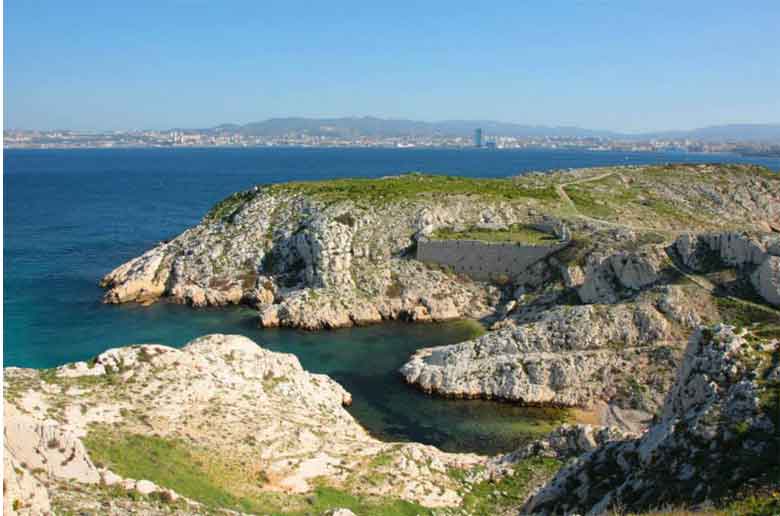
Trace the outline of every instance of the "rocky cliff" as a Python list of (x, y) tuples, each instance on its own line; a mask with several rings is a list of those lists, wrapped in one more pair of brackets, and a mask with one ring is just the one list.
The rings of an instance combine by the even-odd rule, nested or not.
[(637, 433), (587, 425), (563, 425), (545, 438), (507, 454), (491, 457), (447, 453), (417, 443), (385, 443), (368, 436), (343, 408), (351, 396), (326, 376), (306, 373), (292, 355), (268, 352), (242, 336), (211, 335), (193, 341), (181, 350), (157, 345), (134, 346), (109, 350), (90, 361), (65, 365), (55, 370), (4, 369), (4, 514), (281, 514), (413, 514), (452, 515), (485, 514), (600, 514), (607, 510), (647, 511), (671, 505), (688, 508), (715, 507), (729, 514), (770, 514), (780, 506), (776, 491), (780, 484), (780, 339), (757, 337), (749, 331), (720, 325), (698, 329), (691, 338), (672, 387), (648, 431)]
[[(584, 302), (615, 298), (614, 288), (603, 280), (616, 275), (620, 288), (637, 289), (654, 282), (653, 256), (614, 253), (609, 235), (619, 232), (635, 234), (634, 242), (647, 240), (652, 233), (662, 240), (681, 230), (745, 228), (762, 231), (780, 228), (780, 182), (772, 172), (756, 167), (704, 166), (672, 166), (668, 167), (624, 167), (528, 175), (506, 179), (471, 179), (413, 174), (370, 180), (351, 179), (263, 186), (232, 195), (216, 205), (198, 225), (119, 267), (102, 278), (106, 303), (151, 302), (164, 298), (197, 306), (243, 303), (258, 307), (260, 323), (313, 329), (372, 323), (385, 319), (428, 321), (493, 315), (506, 293), (490, 284), (413, 260), (417, 240), (431, 235), (437, 228), (531, 224), (549, 215), (567, 221), (566, 227), (579, 243), (592, 242), (601, 254), (570, 273), (587, 274), (588, 281), (578, 289)], [(772, 260), (756, 272), (758, 285), (778, 284)], [(539, 270), (532, 269), (507, 280), (518, 284), (539, 282)]]
[[(745, 331), (729, 326), (699, 329), (691, 338), (674, 385), (655, 423), (639, 438), (607, 442), (586, 452), (573, 463), (561, 469), (549, 483), (529, 500), (522, 512), (533, 514), (601, 514), (608, 510), (643, 511), (671, 506), (695, 506), (708, 502), (721, 502), (737, 495), (775, 489), (780, 485), (780, 339), (758, 339)], [(775, 499), (774, 505), (780, 509), (780, 499)]]

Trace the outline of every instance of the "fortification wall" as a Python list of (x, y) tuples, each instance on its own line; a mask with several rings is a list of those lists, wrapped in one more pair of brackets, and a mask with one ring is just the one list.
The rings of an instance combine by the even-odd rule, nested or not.
[(522, 245), (511, 243), (490, 243), (472, 240), (427, 240), (417, 242), (417, 259), (424, 262), (434, 263), (451, 267), (455, 272), (462, 273), (479, 280), (490, 280), (504, 275), (512, 277), (521, 273), (528, 267), (536, 262), (545, 258), (569, 245), (568, 241), (553, 245)]

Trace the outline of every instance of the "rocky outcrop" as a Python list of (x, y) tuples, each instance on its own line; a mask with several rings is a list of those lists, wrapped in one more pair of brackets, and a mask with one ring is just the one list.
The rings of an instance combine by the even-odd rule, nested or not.
[(406, 381), (428, 392), (457, 397), (484, 397), (518, 401), (528, 404), (544, 404), (564, 406), (584, 406), (603, 396), (607, 397), (620, 379), (613, 371), (628, 371), (632, 362), (637, 363), (637, 354), (657, 343), (672, 340), (672, 331), (665, 318), (651, 305), (619, 306), (576, 305), (556, 307), (544, 312), (538, 320), (500, 329), (473, 340), (453, 345), (418, 350), (400, 370)]
[(574, 463), (564, 468), (525, 505), (524, 512), (534, 514), (588, 513), (598, 514), (615, 507), (631, 511), (640, 511), (669, 504), (694, 504), (728, 495), (749, 482), (763, 478), (770, 471), (780, 471), (780, 450), (777, 445), (780, 434), (780, 340), (756, 341), (728, 326), (701, 329), (692, 336), (674, 386), (665, 402), (660, 418), (639, 438), (606, 443), (584, 454)]
[[(307, 195), (293, 184), (251, 189), (223, 200), (197, 226), (108, 273), (100, 283), (106, 290), (105, 303), (150, 302), (162, 297), (194, 306), (221, 305), (243, 303), (258, 307), (263, 326), (291, 326), (310, 329), (330, 328), (377, 322), (383, 319), (442, 320), (463, 317), (482, 317), (492, 313), (498, 298), (494, 287), (446, 271), (425, 266), (409, 258), (415, 239), (434, 223), (445, 221), (482, 222), (487, 217), (496, 222), (515, 222), (525, 216), (523, 207), (489, 199), (476, 200), (458, 196), (365, 204), (346, 199), (333, 202), (326, 197)], [(408, 181), (397, 177), (385, 181)]]
[(759, 265), (766, 259), (770, 251), (774, 250), (780, 238), (767, 235), (759, 236), (738, 232), (724, 232), (722, 233), (684, 234), (677, 238), (674, 245), (675, 249), (683, 264), (692, 270), (702, 272), (718, 266), (741, 267), (751, 265)]
[(595, 253), (589, 256), (584, 269), (584, 278), (576, 291), (583, 303), (616, 303), (625, 293), (632, 294), (657, 282), (661, 271), (668, 259), (660, 247), (649, 247), (638, 251), (632, 252), (624, 251), (606, 255), (599, 253)]
[[(313, 330), (375, 323), (384, 320), (405, 320), (415, 322), (437, 322), (461, 318), (466, 314), (481, 316), (491, 312), (491, 305), (499, 301), (500, 289), (492, 285), (479, 285), (468, 280), (461, 279), (449, 272), (433, 270), (418, 262), (412, 261), (395, 261), (390, 267), (391, 283), (382, 296), (372, 297), (357, 291), (333, 288), (306, 289), (290, 292), (279, 302), (258, 305), (260, 324), (264, 327), (286, 326)], [(417, 278), (413, 283), (402, 283), (398, 277)]]
[[(770, 172), (755, 167), (677, 166), (669, 167), (621, 167), (610, 172), (583, 170), (530, 175), (509, 179), (483, 179), (443, 178), (416, 174), (368, 180), (345, 180), (269, 185), (234, 194), (217, 204), (198, 225), (107, 274), (101, 283), (107, 290), (104, 300), (109, 303), (150, 302), (162, 297), (196, 306), (243, 303), (261, 308), (263, 324), (320, 328), (375, 322), (377, 317), (421, 320), (445, 318), (434, 314), (430, 306), (410, 298), (399, 304), (396, 293), (425, 281), (429, 287), (425, 294), (454, 299), (446, 317), (485, 317), (495, 312), (499, 300), (485, 283), (476, 282), (467, 275), (442, 274), (430, 267), (422, 273), (412, 265), (416, 243), (442, 227), (507, 228), (516, 223), (545, 228), (578, 244), (590, 240), (597, 251), (584, 263), (564, 263), (560, 273), (567, 287), (577, 287), (583, 302), (608, 304), (656, 283), (663, 257), (653, 249), (624, 248), (629, 239), (642, 248), (638, 227), (697, 230), (703, 227), (747, 227), (754, 222), (763, 228), (780, 223), (780, 183)], [(723, 236), (707, 243), (729, 263), (751, 262), (756, 265), (766, 249), (747, 244), (738, 237)], [(581, 207), (581, 216), (571, 216), (571, 200), (559, 184), (573, 184), (585, 191), (610, 221), (588, 216), (588, 204)], [(495, 278), (535, 287), (542, 284), (538, 269), (548, 269), (547, 264), (538, 262), (522, 271), (512, 270), (511, 278)], [(690, 241), (678, 243), (679, 253), (690, 258), (699, 244)], [(589, 181), (588, 175), (601, 172), (596, 177), (619, 177), (620, 183)], [(298, 299), (309, 293), (304, 321), (299, 316)], [(335, 290), (346, 301), (342, 307), (332, 294)]]
[(104, 277), (101, 281), (100, 286), (109, 289), (105, 297), (105, 302), (116, 303), (122, 303), (130, 301), (145, 302), (153, 301), (163, 295), (166, 289), (166, 283), (171, 272), (164, 263), (167, 259), (166, 253), (167, 245), (161, 244), (138, 257), (122, 265)]
[(764, 300), (773, 305), (780, 307), (780, 255), (776, 256), (769, 256), (754, 271), (751, 276), (751, 281), (756, 291)]
[(611, 442), (633, 438), (637, 436), (614, 427), (602, 426), (594, 426), (587, 424), (564, 424), (553, 430), (547, 437), (535, 441), (508, 454), (498, 456), (490, 460), (490, 464), (513, 464), (531, 457), (549, 457), (565, 461), (593, 451)]
[(769, 304), (780, 306), (780, 236), (765, 234), (754, 234), (734, 232), (690, 234), (681, 235), (674, 243), (674, 248), (682, 263), (690, 269), (699, 272), (708, 272), (725, 267), (734, 267), (746, 272), (756, 293)]
[[(28, 506), (44, 512), (49, 497), (75, 511), (87, 498), (74, 498), (60, 487), (68, 483), (81, 485), (93, 500), (107, 486), (137, 493), (142, 501), (155, 497), (177, 499), (197, 498), (197, 493), (177, 493), (164, 483), (165, 478), (124, 478), (120, 458), (102, 456), (100, 450), (110, 442), (123, 442), (128, 458), (144, 452), (144, 441), (138, 442), (136, 436), (159, 440), (169, 447), (183, 446), (194, 455), (190, 467), (202, 469), (203, 478), (237, 495), (262, 498), (270, 493), (310, 493), (323, 478), (334, 488), (352, 490), (362, 496), (390, 497), (416, 502), (429, 507), (458, 505), (462, 499), (458, 484), (449, 474), (453, 468), (464, 470), (484, 463), (485, 458), (469, 454), (450, 454), (418, 443), (385, 443), (372, 438), (343, 407), (351, 402), (351, 395), (329, 377), (305, 372), (294, 355), (270, 352), (241, 336), (211, 335), (194, 340), (181, 350), (157, 344), (110, 349), (89, 362), (70, 364), (48, 372), (10, 368), (5, 370), (5, 454), (7, 487)], [(375, 483), (376, 476), (393, 474), (393, 482)], [(285, 510), (292, 510), (305, 498), (291, 498)], [(230, 472), (232, 483), (225, 487), (219, 473)]]
[[(11, 454), (7, 447), (8, 439), (7, 434), (5, 438), (6, 446), (4, 450), (3, 497), (3, 515), (16, 515), (33, 516), (51, 514), (51, 505), (48, 492), (43, 483), (28, 469)], [(5, 417), (9, 417), (7, 410)]]
[(345, 216), (340, 220), (330, 219), (325, 216), (317, 214), (303, 226), (300, 232), (294, 235), (295, 249), (303, 262), (305, 267), (304, 272), (306, 284), (316, 288), (330, 287), (352, 289), (356, 286), (351, 275), (352, 244), (355, 222)]

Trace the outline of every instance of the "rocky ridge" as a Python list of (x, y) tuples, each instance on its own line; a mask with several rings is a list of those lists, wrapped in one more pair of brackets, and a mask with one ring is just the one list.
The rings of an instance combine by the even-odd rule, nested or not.
[[(637, 429), (661, 406), (689, 334), (701, 323), (744, 320), (751, 303), (772, 304), (780, 297), (778, 273), (780, 238), (772, 230), (780, 228), (780, 181), (776, 174), (756, 166), (672, 165), (656, 167), (621, 167), (535, 174), (508, 179), (465, 179), (412, 174), (371, 180), (341, 180), (268, 186), (233, 195), (215, 206), (199, 225), (109, 273), (103, 280), (107, 302), (152, 301), (161, 297), (198, 306), (241, 302), (256, 306), (260, 325), (315, 329), (367, 324), (389, 319), (436, 321), (463, 317), (482, 318), (492, 324), (489, 335), (452, 346), (419, 350), (400, 370), (405, 380), (428, 392), (450, 396), (498, 398), (531, 404), (600, 407), (603, 422), (625, 421), (624, 429)], [(552, 220), (571, 236), (571, 245), (503, 282), (482, 282), (414, 259), (414, 243), (446, 227), (506, 227)], [(706, 276), (725, 269), (736, 271), (734, 279)], [(770, 310), (764, 314), (770, 322), (779, 316)]]
[(713, 328), (702, 328), (691, 337), (680, 371), (658, 419), (641, 437), (607, 442), (588, 450), (573, 463), (561, 469), (550, 482), (526, 503), (523, 512), (533, 514), (601, 514), (616, 507), (630, 511), (644, 511), (682, 503), (689, 506), (720, 500), (750, 485), (780, 485), (780, 339), (766, 340), (755, 339), (744, 330), (736, 331), (734, 327), (720, 325)]
[[(762, 325), (770, 333), (780, 327), (780, 313), (770, 307), (780, 294), (774, 269), (780, 250), (780, 235), (730, 231), (693, 234), (683, 232), (667, 245), (653, 243), (636, 245), (636, 236), (629, 235), (623, 242), (613, 239), (611, 253), (593, 246), (573, 262), (560, 255), (547, 261), (548, 270), (537, 275), (550, 278), (542, 291), (521, 288), (503, 317), (486, 336), (453, 345), (418, 350), (400, 370), (405, 380), (428, 392), (458, 397), (488, 397), (528, 403), (586, 407), (605, 402), (620, 409), (641, 409), (646, 420), (658, 409), (671, 384), (683, 343), (698, 324), (721, 321)], [(556, 272), (564, 285), (556, 289), (554, 280)]]
[[(593, 241), (602, 256), (593, 255), (580, 274), (588, 273), (590, 281), (578, 290), (586, 303), (609, 297), (609, 287), (597, 278), (615, 271), (627, 288), (643, 287), (654, 281), (653, 272), (643, 267), (645, 256), (617, 255), (608, 233), (638, 233), (634, 241), (646, 239), (646, 230), (669, 231), (749, 227), (764, 232), (780, 226), (780, 183), (769, 170), (753, 167), (675, 165), (667, 167), (623, 167), (527, 175), (506, 179), (470, 179), (414, 174), (370, 180), (338, 180), (265, 186), (232, 195), (215, 206), (198, 225), (110, 272), (103, 279), (106, 303), (153, 302), (161, 298), (198, 306), (242, 303), (258, 307), (260, 324), (318, 329), (371, 323), (389, 319), (433, 321), (464, 317), (478, 318), (493, 314), (506, 296), (502, 289), (413, 260), (415, 242), (442, 227), (483, 225), (508, 226), (550, 216), (564, 218), (575, 239)], [(761, 285), (777, 281), (772, 261), (759, 272)], [(634, 221), (654, 221), (653, 229)], [(534, 282), (535, 270), (522, 279)]]

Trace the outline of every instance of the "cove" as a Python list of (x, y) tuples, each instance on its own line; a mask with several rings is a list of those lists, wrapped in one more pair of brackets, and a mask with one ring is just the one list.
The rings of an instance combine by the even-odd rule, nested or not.
[(81, 312), (94, 314), (93, 335), (84, 335), (72, 345), (62, 342), (54, 356), (27, 355), (23, 361), (38, 367), (48, 367), (71, 361), (88, 359), (106, 348), (141, 343), (158, 343), (179, 347), (196, 337), (211, 333), (242, 334), (270, 350), (296, 354), (304, 368), (311, 372), (328, 374), (352, 394), (353, 402), (347, 409), (373, 436), (388, 441), (412, 441), (435, 445), (446, 451), (491, 454), (513, 450), (524, 443), (549, 431), (566, 416), (562, 410), (525, 407), (496, 401), (444, 399), (427, 395), (404, 383), (397, 371), (413, 351), (421, 347), (451, 344), (474, 336), (476, 322), (464, 321), (424, 324), (393, 322), (370, 326), (312, 332), (284, 329), (262, 329), (257, 326), (256, 311), (240, 307), (196, 309), (161, 301), (151, 306), (130, 305), (110, 306), (97, 304)]
[[(430, 325), (391, 324), (318, 333), (257, 329), (255, 313), (247, 309), (198, 310), (165, 303), (148, 306), (106, 306), (100, 302), (103, 292), (97, 285), (100, 278), (116, 266), (192, 226), (221, 198), (259, 183), (344, 177), (374, 177), (408, 171), (443, 172), (473, 177), (498, 177), (552, 168), (679, 161), (713, 161), (712, 155), (528, 150), (484, 152), (478, 150), (288, 149), (149, 149), (42, 151), (4, 151), (4, 366), (45, 368), (90, 358), (111, 347), (153, 342), (177, 347), (206, 333), (234, 333), (246, 335), (269, 349), (295, 353), (307, 370), (329, 374), (351, 392), (355, 401), (349, 410), (374, 436), (390, 440), (412, 440), (437, 445), (448, 451), (506, 452), (551, 427), (561, 415), (559, 411), (523, 408), (516, 405), (476, 400), (446, 400), (427, 396), (403, 384), (396, 370), (417, 348), (454, 343), (470, 336), (470, 327), (461, 323)], [(729, 156), (729, 161), (759, 163), (778, 169), (779, 159), (751, 160)]]

